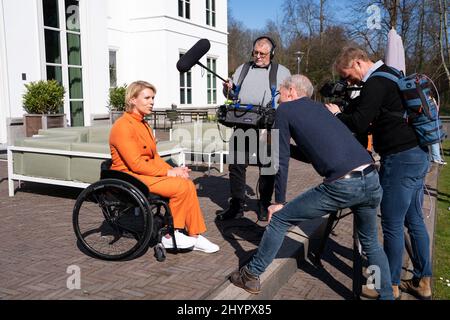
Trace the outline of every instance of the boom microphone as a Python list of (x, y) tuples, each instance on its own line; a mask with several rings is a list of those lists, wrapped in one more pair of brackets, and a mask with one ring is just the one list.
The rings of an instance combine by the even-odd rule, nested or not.
[(177, 64), (177, 69), (182, 73), (189, 71), (200, 59), (208, 52), (211, 46), (209, 40), (205, 39), (201, 39), (190, 49), (180, 58)]
[(196, 63), (213, 74), (225, 82), (227, 81), (205, 66), (198, 61), (210, 50), (211, 45), (208, 39), (201, 39), (179, 59), (176, 66), (179, 72), (184, 73), (190, 70)]

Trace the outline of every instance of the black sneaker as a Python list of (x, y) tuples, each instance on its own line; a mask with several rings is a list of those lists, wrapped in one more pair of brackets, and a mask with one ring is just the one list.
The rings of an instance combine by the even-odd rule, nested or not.
[(260, 293), (261, 289), (260, 281), (259, 276), (254, 275), (248, 270), (246, 266), (245, 266), (238, 270), (233, 272), (230, 276), (230, 280), (234, 285), (243, 289), (250, 293), (255, 294), (256, 294)]
[(231, 199), (229, 208), (216, 215), (216, 219), (217, 219), (221, 221), (233, 219), (238, 219), (243, 217), (244, 209), (244, 201), (237, 199)]
[(257, 216), (259, 221), (268, 221), (268, 208), (270, 204), (268, 205), (265, 203), (261, 201), (258, 201), (258, 205)]

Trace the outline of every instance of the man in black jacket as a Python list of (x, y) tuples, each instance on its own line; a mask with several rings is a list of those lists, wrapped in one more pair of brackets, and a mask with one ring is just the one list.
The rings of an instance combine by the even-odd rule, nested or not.
[[(428, 150), (419, 146), (413, 127), (409, 125), (402, 116), (404, 111), (399, 90), (395, 82), (385, 78), (376, 76), (370, 77), (375, 72), (395, 73), (381, 61), (374, 63), (368, 57), (367, 53), (360, 49), (348, 47), (343, 49), (337, 58), (334, 66), (336, 71), (351, 84), (363, 85), (361, 92), (359, 105), (353, 113), (349, 114), (340, 113), (338, 106), (331, 104), (327, 105), (329, 111), (347, 125), (352, 132), (364, 134), (371, 125), (372, 131), (374, 148), (381, 158), (380, 182), (383, 189), (383, 198), (381, 204), (382, 224), (384, 239), (384, 248), (389, 260), (393, 289), (395, 299), (399, 296), (399, 284), (401, 290), (409, 292), (422, 299), (431, 299), (431, 269), (429, 237), (423, 220), (422, 209), (424, 179), (428, 169)], [(400, 277), (404, 247), (404, 225), (408, 228), (413, 250), (414, 279), (400, 282)]]
[[(260, 292), (260, 284), (259, 277), (273, 260), (282, 244), (289, 226), (294, 223), (326, 215), (344, 208), (351, 208), (356, 217), (356, 227), (361, 244), (368, 258), (369, 265), (379, 267), (379, 282), (375, 286), (379, 291), (381, 299), (392, 299), (392, 292), (389, 268), (387, 258), (378, 240), (377, 229), (377, 208), (381, 200), (382, 192), (377, 173), (372, 158), (346, 127), (326, 110), (325, 105), (310, 100), (313, 90), (311, 82), (304, 76), (294, 75), (283, 82), (280, 88), (280, 102), (284, 102), (277, 108), (274, 129), (279, 131), (279, 167), (275, 181), (275, 203), (269, 207), (269, 222), (256, 253), (247, 265), (231, 274), (230, 279), (233, 284), (255, 294)], [(316, 171), (324, 178), (324, 182), (300, 195), (286, 204), (286, 191), (289, 162), (291, 155), (302, 161), (310, 162)], [(289, 144), (292, 137), (297, 146)]]

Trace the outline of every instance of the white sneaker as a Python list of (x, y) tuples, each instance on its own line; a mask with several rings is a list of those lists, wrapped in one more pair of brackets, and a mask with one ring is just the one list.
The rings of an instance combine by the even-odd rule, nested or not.
[(219, 251), (219, 246), (213, 243), (201, 235), (198, 235), (197, 240), (194, 247), (194, 250), (201, 251), (207, 253), (213, 253)]
[[(174, 232), (176, 243), (178, 249), (185, 249), (192, 248), (196, 245), (197, 239), (193, 237), (188, 236), (177, 230)], [(165, 249), (173, 249), (173, 242), (172, 237), (167, 238), (166, 236), (163, 236), (161, 242)]]
[(433, 160), (433, 162), (438, 164), (441, 165), (445, 165), (448, 163), (442, 160)]

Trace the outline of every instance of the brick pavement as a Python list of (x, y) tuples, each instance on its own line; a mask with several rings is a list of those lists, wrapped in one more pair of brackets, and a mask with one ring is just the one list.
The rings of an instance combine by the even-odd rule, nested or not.
[[(250, 166), (247, 177), (248, 210), (241, 221), (224, 222), (216, 224), (214, 220), (216, 211), (226, 206), (229, 193), (228, 172), (221, 174), (213, 169), (210, 178), (204, 174), (206, 167), (197, 167), (192, 173), (208, 229), (206, 236), (222, 248), (218, 253), (210, 255), (198, 252), (192, 252), (174, 255), (168, 254), (166, 261), (160, 264), (153, 256), (153, 250), (149, 249), (145, 255), (131, 261), (111, 262), (98, 260), (83, 254), (77, 246), (76, 240), (72, 227), (72, 209), (80, 189), (69, 188), (35, 183), (23, 183), (21, 188), (17, 190), (15, 197), (8, 197), (7, 186), (7, 163), (0, 160), (0, 299), (92, 299), (96, 300), (111, 299), (201, 299), (225, 281), (229, 273), (252, 254), (258, 243), (264, 229), (264, 223), (256, 222), (256, 200), (255, 189), (258, 169)], [(289, 198), (319, 182), (320, 178), (309, 165), (292, 160), (289, 181)], [(68, 290), (66, 284), (68, 278), (67, 267), (77, 265), (81, 271), (81, 290)], [(165, 138), (157, 135), (159, 139)]]

